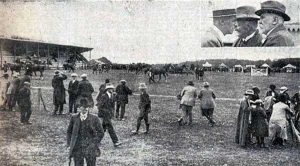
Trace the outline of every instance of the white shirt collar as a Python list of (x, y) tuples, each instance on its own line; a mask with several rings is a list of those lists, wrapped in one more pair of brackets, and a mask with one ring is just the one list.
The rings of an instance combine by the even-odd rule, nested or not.
[(112, 94), (107, 91), (107, 93), (109, 97), (110, 99)]
[(250, 39), (255, 35), (256, 31), (254, 31), (254, 32), (245, 38), (241, 39), (245, 42), (246, 42)]
[[(81, 121), (83, 121), (87, 119), (88, 111), (84, 114), (81, 112), (80, 113), (80, 117)], [(86, 109), (88, 109), (87, 107)]]

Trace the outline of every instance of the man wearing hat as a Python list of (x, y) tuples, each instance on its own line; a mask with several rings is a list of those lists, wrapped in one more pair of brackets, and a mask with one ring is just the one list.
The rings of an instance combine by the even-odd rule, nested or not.
[(288, 89), (288, 88), (284, 86), (280, 88), (279, 95), (283, 95), (285, 99), (285, 104), (287, 104), (290, 108), (290, 102), (291, 102), (289, 94), (287, 93)]
[(80, 102), (79, 109), (79, 113), (72, 115), (71, 119), (68, 126), (67, 133), (67, 144), (70, 148), (69, 149), (69, 157), (74, 159), (75, 166), (84, 166), (84, 159), (86, 160), (87, 166), (96, 166), (96, 157), (100, 157), (100, 152), (99, 145), (104, 136), (104, 132), (99, 118), (89, 112), (89, 108), (87, 99), (83, 98)]
[(30, 84), (31, 80), (30, 73), (26, 72), (22, 78), (20, 80), (20, 85), (19, 89), (21, 89), (23, 87), (24, 83), (25, 82), (29, 82)]
[(82, 74), (81, 76), (82, 80), (79, 82), (78, 87), (77, 98), (78, 96), (77, 100), (77, 104), (79, 103), (82, 98), (87, 98), (89, 105), (89, 107), (94, 107), (94, 103), (93, 99), (92, 94), (94, 91), (94, 89), (92, 85), (87, 79), (87, 74)]
[(146, 90), (147, 88), (146, 84), (144, 83), (140, 83), (139, 88), (140, 92), (141, 90), (139, 105), (138, 107), (140, 112), (139, 113), (138, 119), (137, 122), (136, 130), (133, 131), (133, 134), (138, 134), (139, 129), (141, 125), (141, 121), (144, 119), (146, 127), (146, 132), (144, 133), (148, 134), (149, 132), (149, 126), (150, 126), (148, 118), (148, 114), (150, 113), (151, 109), (151, 101), (149, 95)]
[(208, 82), (204, 82), (203, 85), (203, 90), (202, 88), (198, 96), (201, 102), (200, 107), (202, 112), (202, 116), (205, 116), (208, 120), (211, 127), (213, 127), (215, 125), (215, 121), (213, 119), (213, 114), (215, 106), (215, 99), (216, 97), (212, 89), (209, 88), (209, 86), (210, 86)]
[(194, 83), (191, 81), (190, 80), (187, 84), (187, 86), (185, 86), (181, 92), (180, 97), (181, 95), (181, 100), (180, 104), (182, 111), (182, 116), (178, 121), (179, 125), (186, 125), (184, 124), (192, 125), (192, 110), (195, 105), (195, 101), (197, 96), (197, 88), (194, 87)]
[(72, 79), (69, 83), (68, 87), (69, 99), (69, 113), (71, 114), (73, 111), (73, 107), (74, 109), (74, 113), (77, 113), (77, 108), (76, 104), (77, 94), (79, 81), (77, 80), (77, 76), (79, 76), (75, 73), (72, 73), (71, 75)]
[(290, 46), (294, 46), (294, 43), (293, 38), (289, 32), (287, 30), (284, 25), (285, 20), (286, 21), (290, 21), (290, 17), (286, 14), (286, 6), (281, 3), (277, 1), (269, 0), (271, 1), (266, 1), (262, 3), (261, 4), (261, 9), (255, 12), (259, 17), (260, 15), (259, 27), (262, 34), (263, 34), (262, 47), (271, 47)]
[(63, 106), (66, 102), (65, 95), (66, 97), (65, 90), (65, 89), (63, 81), (67, 79), (67, 76), (61, 72), (57, 70), (54, 75), (53, 79), (52, 80), (52, 86), (54, 90), (53, 91), (53, 102), (55, 107), (53, 113), (53, 115), (56, 115), (57, 113), (58, 110), (61, 116), (63, 111)]
[(116, 95), (117, 99), (117, 103), (116, 114), (116, 118), (119, 118), (119, 110), (121, 107), (121, 111), (120, 120), (124, 120), (125, 110), (126, 104), (128, 104), (128, 95), (132, 95), (132, 91), (126, 84), (126, 80), (121, 80), (119, 85), (118, 85), (116, 89), (117, 97)]
[(262, 36), (260, 35), (258, 30), (257, 29), (258, 22), (259, 18), (255, 13), (256, 9), (254, 7), (250, 6), (241, 6), (236, 9), (236, 13), (237, 13), (236, 17), (235, 30), (237, 33), (239, 38), (233, 43), (233, 47), (257, 47), (261, 45)]
[(234, 20), (236, 16), (236, 12), (235, 9), (224, 9), (222, 10), (217, 10), (213, 11), (213, 26), (208, 29), (202, 37), (201, 35), (201, 47), (223, 47), (224, 45), (225, 35), (228, 34), (232, 34), (234, 29), (233, 20)]
[(240, 103), (240, 106), (237, 121), (237, 126), (236, 131), (235, 142), (243, 147), (245, 147), (251, 143), (251, 134), (249, 130), (250, 124), (251, 123), (250, 119), (251, 115), (250, 108), (250, 103), (254, 101), (253, 100), (254, 93), (252, 89), (245, 91), (245, 96)]
[(23, 87), (19, 90), (18, 101), (17, 101), (20, 108), (21, 116), (21, 120), (20, 120), (22, 124), (31, 124), (31, 122), (29, 122), (30, 117), (32, 112), (31, 107), (31, 103), (30, 94), (31, 96), (30, 87), (30, 83), (28, 82), (24, 82)]
[(104, 95), (105, 92), (106, 84), (110, 83), (110, 80), (109, 79), (105, 79), (105, 83), (101, 84), (99, 88), (99, 92), (96, 98), (97, 101), (100, 100), (100, 99), (103, 93)]
[(0, 92), (1, 90), (0, 94), (1, 92), (0, 105), (1, 109), (6, 110), (7, 100), (6, 92), (8, 87), (9, 82), (8, 80), (9, 74), (6, 72), (4, 72), (2, 78), (3, 76), (3, 80), (1, 77), (0, 86)]
[(100, 98), (97, 102), (98, 110), (98, 117), (101, 118), (102, 118), (102, 125), (105, 133), (106, 129), (107, 130), (110, 136), (115, 147), (120, 146), (121, 144), (115, 132), (111, 119), (113, 118), (115, 102), (115, 97), (113, 93), (114, 89), (114, 87), (112, 84), (108, 83), (109, 84), (106, 84), (105, 92)]
[(9, 83), (7, 91), (7, 102), (9, 110), (10, 111), (15, 111), (14, 107), (16, 106), (17, 99), (19, 92), (20, 81), (19, 74), (20, 73), (16, 72), (13, 74), (13, 78)]

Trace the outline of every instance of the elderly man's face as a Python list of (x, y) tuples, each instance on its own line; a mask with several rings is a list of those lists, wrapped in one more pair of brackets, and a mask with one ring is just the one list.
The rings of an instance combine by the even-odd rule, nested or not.
[(236, 29), (233, 29), (237, 32), (239, 37), (241, 38), (245, 38), (253, 33), (256, 29), (257, 25), (256, 21), (240, 20), (236, 20), (234, 28)]
[(276, 20), (275, 22), (276, 18), (276, 15), (268, 13), (263, 13), (260, 17), (259, 25), (260, 31), (264, 34), (266, 34), (277, 25)]

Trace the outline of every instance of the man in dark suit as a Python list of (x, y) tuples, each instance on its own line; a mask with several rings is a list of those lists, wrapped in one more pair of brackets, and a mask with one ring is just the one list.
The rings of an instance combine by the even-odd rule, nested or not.
[(233, 47), (257, 47), (261, 45), (262, 36), (260, 35), (258, 30), (257, 29), (258, 22), (259, 18), (255, 13), (256, 9), (254, 7), (250, 6), (241, 6), (236, 9), (237, 16), (236, 17), (235, 30), (238, 34), (238, 39), (233, 43)]
[(24, 81), (23, 86), (19, 91), (19, 94), (17, 100), (18, 98), (17, 102), (20, 108), (21, 114), (21, 123), (24, 124), (31, 124), (31, 122), (29, 122), (30, 117), (32, 112), (31, 107), (31, 103), (30, 94), (31, 96), (30, 88), (30, 84), (29, 82), (25, 82)]
[(94, 103), (93, 99), (92, 94), (94, 91), (94, 89), (92, 85), (87, 79), (87, 74), (83, 74), (81, 75), (82, 81), (80, 81), (78, 85), (78, 89), (77, 96), (78, 94), (77, 103), (83, 98), (87, 98), (89, 107), (94, 107)]
[(105, 93), (106, 84), (110, 83), (110, 80), (109, 79), (105, 79), (105, 83), (100, 85), (99, 90), (99, 92), (96, 98), (97, 101), (100, 100), (101, 96)]
[(286, 12), (286, 8), (282, 3), (275, 1), (270, 0), (272, 1), (268, 1), (261, 3), (261, 9), (255, 12), (258, 16), (260, 16), (259, 26), (263, 35), (262, 45), (260, 46), (265, 47), (281, 47), (294, 46), (294, 43), (293, 38), (289, 32), (287, 30), (284, 25), (284, 21), (289, 21), (290, 17), (284, 12)]
[(86, 160), (87, 166), (96, 166), (96, 157), (100, 157), (100, 150), (98, 146), (104, 136), (104, 132), (99, 118), (95, 115), (89, 113), (88, 103), (87, 99), (81, 99), (80, 104), (80, 108), (79, 106), (80, 113), (76, 114), (72, 116), (67, 130), (67, 144), (69, 148), (69, 154), (70, 158), (74, 157), (75, 166), (84, 166), (84, 159)]
[(77, 93), (79, 81), (77, 79), (77, 75), (76, 73), (72, 73), (71, 75), (72, 79), (69, 83), (68, 87), (69, 99), (69, 113), (72, 113), (74, 107), (74, 113), (77, 113), (76, 98), (77, 100)]
[(67, 79), (67, 76), (59, 71), (55, 71), (54, 78), (53, 76), (52, 83), (52, 87), (54, 88), (53, 97), (53, 101), (55, 108), (53, 114), (54, 115), (56, 115), (59, 108), (59, 114), (62, 115), (63, 110), (63, 106), (66, 102), (65, 97), (65, 89), (63, 81)]
[(128, 95), (132, 95), (132, 91), (126, 84), (126, 80), (121, 80), (119, 85), (118, 85), (116, 89), (117, 97), (117, 103), (116, 114), (116, 118), (119, 118), (119, 109), (121, 108), (120, 120), (124, 120), (124, 119), (126, 104), (128, 104)]
[(115, 95), (113, 94), (114, 88), (115, 87), (111, 84), (109, 83), (107, 84), (106, 85), (106, 91), (97, 102), (98, 110), (98, 117), (102, 118), (102, 124), (104, 131), (108, 130), (110, 136), (115, 147), (120, 146), (121, 144), (116, 134), (113, 126), (111, 120), (113, 116), (114, 111), (115, 99)]

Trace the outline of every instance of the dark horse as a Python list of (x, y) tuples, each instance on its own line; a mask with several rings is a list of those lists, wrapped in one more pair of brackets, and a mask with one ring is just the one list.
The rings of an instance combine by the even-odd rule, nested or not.
[(75, 70), (75, 63), (64, 63), (63, 66), (64, 70), (69, 70), (70, 73), (71, 71), (74, 72)]
[(9, 67), (11, 71), (11, 74), (12, 76), (14, 71), (20, 73), (23, 65), (20, 63), (14, 63), (12, 64), (8, 64)]
[(202, 79), (200, 80), (203, 81), (204, 71), (204, 69), (199, 67), (196, 67), (195, 70), (196, 79), (198, 80)]
[(162, 74), (163, 75), (165, 79), (166, 83), (167, 81), (168, 74), (168, 70), (170, 66), (171, 65), (166, 65), (162, 67), (151, 67), (146, 69), (145, 72), (146, 73), (148, 73), (149, 79), (149, 83), (151, 83), (151, 80), (154, 84), (155, 82), (155, 75), (158, 75), (159, 76), (158, 83), (161, 79)]
[(36, 72), (39, 72), (40, 74), (40, 78), (43, 78), (43, 73), (46, 67), (46, 64), (40, 64), (28, 63), (27, 65), (26, 63), (25, 72), (25, 73), (29, 74), (31, 77), (33, 72), (35, 76), (37, 76)]

